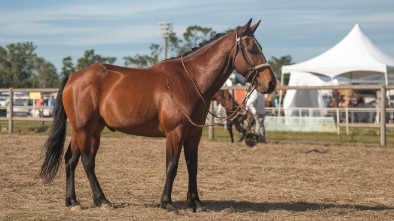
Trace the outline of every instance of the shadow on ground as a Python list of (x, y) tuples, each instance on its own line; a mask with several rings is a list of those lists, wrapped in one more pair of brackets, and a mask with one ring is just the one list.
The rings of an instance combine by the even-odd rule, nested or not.
[[(261, 203), (242, 201), (205, 201), (203, 202), (208, 211), (213, 211), (217, 212), (227, 210), (231, 210), (235, 212), (267, 212), (273, 210), (282, 210), (294, 212), (301, 212), (317, 210), (328, 209), (344, 209), (351, 210), (368, 211), (373, 211), (394, 210), (394, 207), (384, 206), (386, 205), (370, 206), (351, 204), (313, 203), (304, 202), (284, 203), (279, 203), (261, 202)], [(189, 209), (187, 202), (173, 202), (174, 206), (179, 209)], [(150, 207), (160, 207), (160, 204), (150, 205), (144, 205)]]

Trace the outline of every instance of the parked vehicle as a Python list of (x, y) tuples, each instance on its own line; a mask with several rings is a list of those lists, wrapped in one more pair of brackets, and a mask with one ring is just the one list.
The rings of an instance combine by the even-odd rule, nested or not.
[(2, 107), (6, 106), (6, 102), (8, 98), (8, 95), (1, 93), (0, 94), (0, 107)]
[[(20, 117), (30, 117), (31, 115), (31, 108), (22, 108), (20, 107), (27, 106), (32, 106), (33, 104), (33, 102), (29, 97), (28, 93), (19, 92), (15, 92), (13, 98), (14, 98), (13, 103), (13, 116)], [(9, 96), (6, 100), (5, 106), (8, 106), (10, 101)], [(9, 116), (9, 114), (10, 110), (8, 108), (7, 110), (7, 116)]]
[(6, 94), (0, 93), (0, 117), (6, 117), (7, 113), (7, 109), (6, 108), (2, 109), (4, 108), (1, 108), (6, 106), (6, 103), (8, 96), (4, 95)]

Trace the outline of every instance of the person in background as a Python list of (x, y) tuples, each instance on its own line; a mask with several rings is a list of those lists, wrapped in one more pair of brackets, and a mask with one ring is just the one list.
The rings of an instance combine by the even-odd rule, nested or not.
[[(42, 106), (44, 106), (45, 102), (44, 97), (42, 94), (39, 99), (36, 101), (36, 105), (37, 107)], [(43, 117), (43, 109), (38, 109), (39, 113), (39, 117)]]
[(51, 109), (49, 111), (51, 116), (52, 116), (53, 108), (55, 102), (54, 97), (55, 96), (50, 96), (48, 103), (48, 106), (51, 106)]
[(254, 90), (247, 101), (246, 105), (253, 115), (255, 119), (255, 131), (259, 136), (259, 143), (266, 143), (265, 132), (264, 122), (265, 114), (265, 95), (260, 93), (256, 90)]

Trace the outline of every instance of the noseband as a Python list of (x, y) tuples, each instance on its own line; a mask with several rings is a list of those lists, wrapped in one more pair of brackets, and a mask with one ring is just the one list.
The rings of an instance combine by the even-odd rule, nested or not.
[(264, 63), (259, 65), (253, 66), (253, 65), (250, 60), (246, 54), (245, 49), (241, 41), (247, 38), (252, 38), (259, 47), (260, 51), (258, 52), (262, 53), (262, 49), (260, 44), (257, 41), (253, 35), (251, 36), (238, 37), (238, 29), (236, 32), (236, 41), (235, 45), (236, 49), (235, 55), (233, 60), (233, 64), (235, 67), (235, 59), (239, 51), (241, 51), (244, 59), (248, 66), (248, 71), (245, 77), (246, 82), (253, 84), (257, 75), (257, 70), (261, 69), (265, 67), (270, 67), (269, 63)]

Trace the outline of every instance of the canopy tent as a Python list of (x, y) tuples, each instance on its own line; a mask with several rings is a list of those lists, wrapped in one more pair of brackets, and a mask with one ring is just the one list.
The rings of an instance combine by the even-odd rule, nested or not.
[[(327, 104), (323, 97), (325, 94), (330, 93), (326, 90), (287, 90), (283, 103), (283, 107), (285, 111), (285, 116), (314, 116), (323, 117), (327, 114), (327, 110), (325, 109)], [(337, 84), (337, 82), (328, 83), (321, 79), (319, 76), (305, 72), (293, 72), (290, 76), (289, 85), (294, 86), (324, 86), (332, 84)], [(294, 110), (295, 107), (310, 107), (319, 108), (318, 110), (314, 110), (311, 114), (308, 110)]]
[[(283, 84), (284, 74), (290, 73), (290, 77), (289, 86), (313, 86), (328, 85), (320, 77), (324, 76), (330, 78), (332, 82), (335, 77), (345, 77), (351, 79), (356, 79), (360, 82), (367, 81), (371, 83), (382, 82), (386, 84), (394, 78), (394, 58), (387, 55), (374, 45), (368, 37), (363, 32), (357, 23), (346, 37), (330, 49), (318, 56), (307, 61), (292, 65), (287, 65), (282, 67), (282, 74), (281, 81)], [(303, 92), (294, 90), (288, 91), (284, 100), (283, 104), (286, 116), (294, 116), (295, 112), (288, 108), (295, 107), (322, 107), (322, 93), (318, 91)], [(324, 115), (324, 109), (319, 113)], [(280, 102), (282, 98), (280, 95)]]
[(356, 79), (365, 77), (371, 75), (381, 74), (384, 78), (386, 84), (388, 84), (388, 78), (387, 74), (394, 74), (394, 58), (387, 55), (374, 45), (368, 37), (364, 33), (357, 23), (346, 37), (332, 48), (320, 55), (307, 61), (292, 65), (282, 66), (282, 81), (283, 79), (283, 74), (296, 71), (312, 73), (330, 77), (332, 80), (334, 77), (341, 76)]

